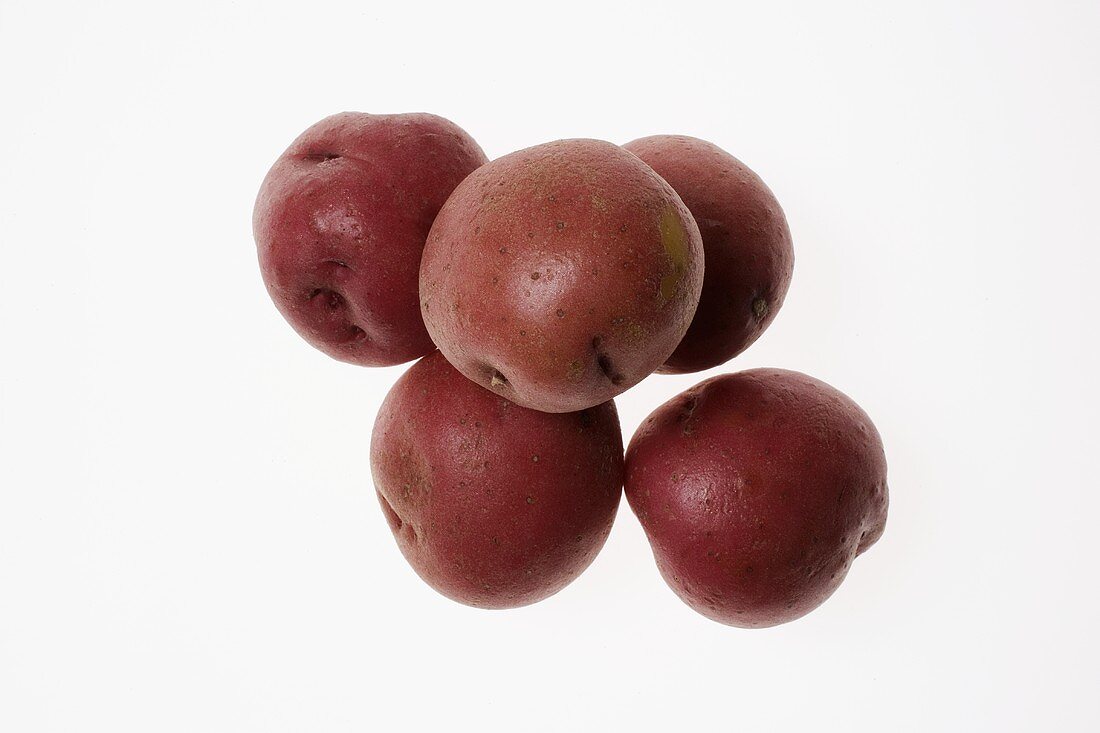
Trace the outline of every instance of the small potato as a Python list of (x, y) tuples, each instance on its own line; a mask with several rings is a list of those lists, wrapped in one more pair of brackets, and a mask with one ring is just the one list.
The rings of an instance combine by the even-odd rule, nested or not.
[(481, 149), (463, 130), (445, 119), (429, 114), (376, 115), (346, 112), (324, 119), (303, 132), (275, 163), (264, 180), (255, 205), (253, 223), (261, 271), (270, 296), (286, 320), (309, 343), (337, 360), (365, 366), (393, 365), (422, 356), (435, 349), (419, 315), (418, 270), (425, 240), (439, 208), (458, 183), (487, 159)]
[(829, 385), (795, 371), (756, 369), (708, 379), (662, 405), (643, 422), (627, 451), (626, 497), (647, 534), (661, 575), (682, 600), (698, 612), (721, 623), (744, 627), (767, 627), (796, 619), (818, 606), (838, 588), (856, 557), (876, 542), (884, 531), (888, 501), (885, 457), (880, 437), (870, 419), (853, 401)]
[(508, 608), (530, 604), (552, 595), (576, 578), (593, 560), (609, 534), (621, 496), (623, 468), (622, 440), (615, 404), (610, 401), (579, 412), (552, 414), (522, 408), (464, 378), (438, 351), (417, 362), (395, 383), (377, 415), (371, 441), (371, 466), (378, 497), (398, 546), (415, 571), (437, 591), (460, 603), (483, 608)]
[(683, 337), (694, 313), (703, 279), (702, 245), (696, 223), (673, 189), (638, 158), (613, 144), (596, 140), (562, 140), (518, 151), (485, 165), (460, 184), (438, 215), (426, 245), (420, 273), (422, 311), (429, 333), (442, 352), (467, 377), (518, 404), (547, 412), (575, 411), (602, 403), (641, 381), (663, 363)]
[(624, 147), (644, 160), (674, 188), (692, 213), (701, 232), (707, 265), (699, 305), (690, 327), (680, 344), (658, 371), (665, 373), (685, 373), (706, 370), (732, 359), (754, 343), (774, 319), (783, 303), (792, 277), (794, 256), (790, 232), (783, 212), (771, 191), (751, 169), (717, 146), (697, 138), (675, 135), (659, 135), (628, 142)]

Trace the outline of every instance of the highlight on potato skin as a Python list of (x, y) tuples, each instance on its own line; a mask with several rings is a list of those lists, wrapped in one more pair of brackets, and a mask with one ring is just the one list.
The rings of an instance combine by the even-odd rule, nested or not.
[(427, 329), (444, 355), (467, 377), (518, 404), (543, 411), (568, 412), (600, 404), (632, 387), (662, 365), (688, 330), (703, 282), (703, 248), (697, 225), (675, 191), (639, 158), (608, 142), (596, 140), (560, 140), (515, 152), (482, 166), (459, 185), (440, 212), (428, 238), (420, 271), (421, 308)]
[(692, 213), (702, 236), (706, 264), (700, 302), (686, 335), (658, 371), (662, 373), (685, 373), (705, 370), (727, 362), (752, 345), (775, 319), (784, 301), (792, 277), (794, 256), (790, 231), (783, 210), (767, 185), (742, 162), (712, 143), (684, 135), (656, 135), (635, 140), (622, 146), (646, 162), (676, 191)]
[(371, 438), (370, 463), (379, 500), (401, 552), (420, 577), (440, 593), (463, 604), (484, 608), (510, 608), (534, 603), (558, 592), (588, 567), (606, 541), (620, 502), (624, 460), (621, 431), (615, 405), (611, 401), (574, 413), (545, 413), (520, 407), (465, 378), (437, 351), (415, 363), (393, 386), (378, 413)]
[(706, 617), (735, 627), (760, 628), (793, 621), (817, 607), (841, 585), (855, 558), (874, 544), (883, 533), (888, 509), (887, 468), (881, 438), (867, 414), (848, 397), (827, 384), (801, 373), (778, 369), (755, 369), (708, 379), (658, 407), (641, 425), (628, 446), (625, 493), (649, 540), (661, 575), (683, 601)]
[(286, 320), (307, 342), (337, 360), (364, 366), (395, 365), (421, 356), (435, 349), (420, 317), (418, 286), (419, 263), (426, 238), (439, 208), (462, 179), (487, 160), (482, 150), (462, 129), (442, 117), (421, 113), (386, 115), (346, 112), (325, 118), (302, 133), (277, 160), (263, 181), (255, 204), (253, 226), (261, 272), (270, 297)]

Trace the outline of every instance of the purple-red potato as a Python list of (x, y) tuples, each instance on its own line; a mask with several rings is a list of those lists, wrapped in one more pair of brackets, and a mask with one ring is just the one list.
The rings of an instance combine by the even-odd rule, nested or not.
[(852, 400), (829, 385), (798, 372), (775, 369), (755, 369), (708, 379), (662, 405), (643, 422), (627, 450), (626, 496), (649, 538), (660, 573), (678, 596), (699, 613), (721, 623), (743, 627), (765, 627), (791, 621), (814, 609), (836, 590), (854, 560), (883, 534), (887, 513), (887, 466), (880, 437), (870, 419)]
[(624, 147), (645, 161), (674, 188), (692, 213), (701, 233), (705, 252), (706, 270), (699, 305), (687, 334), (658, 372), (681, 373), (700, 371), (725, 363), (749, 347), (772, 322), (783, 303), (792, 275), (794, 256), (790, 232), (783, 212), (771, 191), (751, 169), (714, 144), (688, 136), (658, 135), (629, 142)]
[(574, 411), (600, 404), (638, 383), (665, 362), (686, 331), (696, 308), (703, 277), (702, 243), (694, 219), (672, 188), (637, 157), (610, 143), (596, 140), (561, 140), (514, 152), (483, 166), (459, 185), (438, 215), (426, 245), (420, 273), (421, 306), (427, 329), (444, 355), (467, 377), (520, 405), (548, 412)]
[(615, 404), (610, 401), (577, 413), (551, 414), (522, 408), (466, 379), (438, 351), (417, 362), (393, 385), (377, 416), (371, 440), (371, 467), (378, 498), (401, 551), (420, 577), (442, 594), (461, 603), (482, 608), (507, 608), (531, 604), (552, 595), (576, 578), (593, 560), (609, 534), (620, 499), (623, 473), (623, 445)]
[(463, 130), (445, 119), (429, 114), (376, 115), (346, 112), (324, 119), (303, 132), (275, 163), (264, 180), (255, 205), (253, 225), (262, 275), (272, 300), (292, 327), (309, 343), (337, 360), (365, 366), (394, 365), (424, 355), (435, 349), (419, 315), (418, 274), (424, 243), (437, 212), (458, 183), (487, 159), (481, 149)]

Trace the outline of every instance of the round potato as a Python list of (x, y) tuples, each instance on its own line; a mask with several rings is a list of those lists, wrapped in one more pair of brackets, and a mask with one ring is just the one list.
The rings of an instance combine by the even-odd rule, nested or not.
[(831, 386), (800, 373), (776, 369), (756, 369), (706, 380), (662, 405), (642, 423), (627, 451), (626, 496), (647, 534), (661, 575), (680, 598), (699, 613), (725, 624), (744, 627), (767, 627), (796, 619), (818, 606), (839, 587), (854, 559), (882, 536), (887, 514), (886, 462), (880, 437), (870, 419), (854, 402)]
[(552, 595), (576, 578), (593, 560), (609, 534), (620, 501), (623, 469), (622, 437), (613, 401), (577, 412), (552, 415), (520, 407), (464, 378), (437, 351), (416, 363), (394, 384), (377, 417), (371, 441), (371, 466), (378, 498), (400, 549), (415, 571), (437, 591), (461, 603), (482, 608), (507, 608), (530, 604)]
[(686, 331), (696, 308), (703, 279), (703, 251), (698, 229), (687, 208), (668, 184), (638, 158), (613, 144), (596, 140), (562, 140), (518, 151), (485, 165), (460, 184), (439, 213), (428, 239), (420, 271), (421, 306), (427, 329), (442, 352), (467, 377), (518, 404), (547, 412), (575, 411), (602, 403), (641, 381), (667, 359)]
[(752, 170), (718, 146), (696, 138), (676, 135), (657, 135), (636, 140), (623, 146), (646, 162), (674, 188), (692, 213), (701, 233), (705, 253), (706, 269), (699, 305), (686, 335), (658, 372), (681, 373), (701, 371), (727, 362), (754, 343), (775, 318), (784, 301), (792, 276), (794, 256), (790, 232), (783, 212), (772, 192)]
[(306, 341), (335, 359), (364, 366), (393, 365), (416, 358), (435, 349), (421, 319), (418, 294), (418, 271), (425, 240), (440, 207), (459, 182), (487, 159), (481, 149), (462, 129), (442, 118), (427, 114), (377, 115), (345, 112), (324, 119), (303, 132), (278, 159), (263, 181), (255, 206), (253, 224), (261, 271), (271, 298), (284, 317)]

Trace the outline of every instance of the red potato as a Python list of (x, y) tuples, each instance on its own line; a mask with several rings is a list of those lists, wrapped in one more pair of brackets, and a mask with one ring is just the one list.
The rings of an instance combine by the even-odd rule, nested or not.
[(253, 223), (261, 271), (270, 296), (286, 320), (309, 343), (335, 359), (364, 366), (394, 365), (422, 356), (435, 349), (419, 315), (418, 272), (425, 239), (441, 206), (458, 183), (487, 159), (481, 149), (463, 130), (445, 119), (429, 114), (376, 115), (346, 112), (324, 119), (303, 132), (277, 160), (263, 182), (255, 205)]
[(696, 223), (671, 187), (635, 156), (610, 143), (594, 140), (562, 140), (518, 151), (486, 164), (459, 185), (440, 212), (428, 238), (420, 271), (421, 308), (428, 331), (442, 352), (465, 376), (518, 404), (547, 412), (575, 411), (602, 403), (643, 380), (666, 360), (686, 332), (697, 303), (703, 279), (702, 245)]
[(681, 373), (701, 371), (727, 362), (754, 343), (775, 318), (784, 301), (792, 276), (794, 256), (790, 232), (783, 212), (771, 191), (751, 169), (717, 146), (697, 138), (675, 135), (659, 135), (628, 142), (624, 147), (645, 161), (675, 189), (692, 213), (701, 233), (705, 252), (706, 268), (700, 303), (690, 327), (677, 348), (658, 371), (665, 373)]
[(593, 560), (609, 534), (620, 499), (623, 469), (622, 437), (613, 401), (577, 412), (552, 415), (520, 407), (464, 378), (438, 351), (417, 362), (393, 385), (377, 416), (371, 440), (371, 468), (380, 503), (402, 553), (422, 579), (442, 594), (461, 603), (482, 608), (508, 608), (530, 604), (552, 595), (576, 578)]
[(721, 623), (744, 627), (766, 627), (797, 619), (822, 603), (841, 584), (854, 559), (882, 536), (887, 514), (887, 468), (881, 440), (871, 420), (854, 402), (831, 386), (798, 372), (775, 369), (756, 369), (708, 379), (662, 405), (642, 423), (627, 451), (626, 497), (646, 532), (661, 575), (682, 600), (698, 612)]

